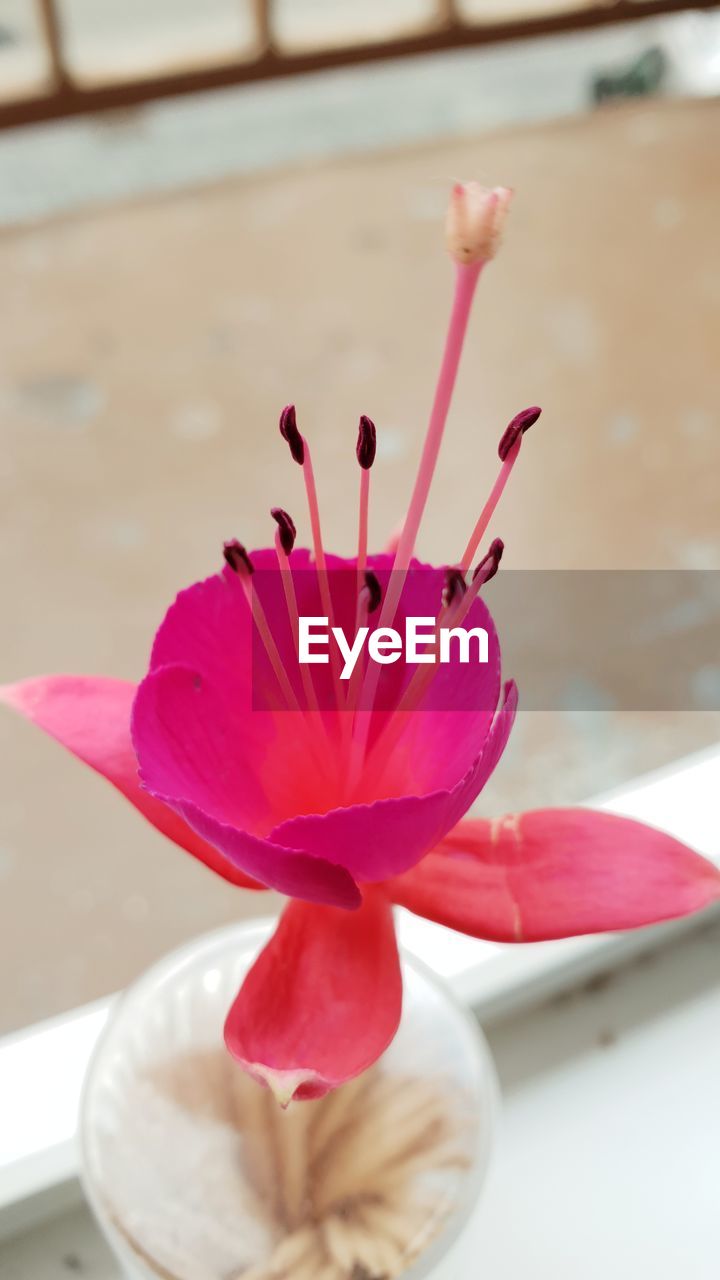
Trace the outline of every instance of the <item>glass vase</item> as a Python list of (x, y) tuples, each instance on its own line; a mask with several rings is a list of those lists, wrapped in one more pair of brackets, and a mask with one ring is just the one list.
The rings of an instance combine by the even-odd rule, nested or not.
[(380, 1062), (362, 1076), (319, 1101), (294, 1103), (283, 1112), (269, 1092), (241, 1071), (223, 1046), (223, 1019), (247, 971), (275, 925), (269, 920), (230, 927), (192, 942), (158, 962), (117, 1001), (91, 1062), (81, 1108), (82, 1171), (86, 1195), (126, 1277), (139, 1280), (449, 1280), (442, 1263), (478, 1201), (490, 1154), (496, 1105), (495, 1074), (486, 1044), (474, 1017), (457, 1004), (443, 983), (412, 956), (403, 955), (404, 1003), (399, 1032)]

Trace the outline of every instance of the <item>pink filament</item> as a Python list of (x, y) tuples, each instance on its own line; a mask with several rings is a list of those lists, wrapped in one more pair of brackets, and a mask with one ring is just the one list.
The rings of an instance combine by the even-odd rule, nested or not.
[[(307, 441), (303, 436), (304, 458), (302, 466), (308, 504), (317, 577), (323, 611), (328, 618), (330, 628), (334, 627), (334, 614), (321, 530), (319, 507), (311, 455)], [(338, 655), (332, 648), (330, 658), (335, 698), (338, 709), (342, 708), (343, 696), (339, 679)]]
[(358, 545), (357, 566), (359, 583), (362, 584), (367, 563), (368, 533), (368, 518), (370, 483), (370, 469), (360, 468), (360, 490), (358, 536)]
[(300, 711), (299, 704), (288, 678), (257, 592), (253, 590), (251, 576), (243, 574), (241, 578), (241, 584), (257, 629), (278, 682), (288, 705), (294, 710)]
[[(358, 536), (357, 573), (357, 602), (355, 624), (356, 634), (361, 624), (361, 605), (365, 590), (365, 572), (367, 565), (368, 531), (368, 516), (370, 485), (370, 469), (360, 468), (360, 490)], [(358, 669), (356, 665), (353, 677)]]
[(519, 436), (517, 441), (506, 456), (489, 496), (483, 508), (459, 564), (463, 574), (467, 573), (473, 561), (507, 483), (520, 450), (522, 436)]
[[(341, 760), (349, 760), (349, 767), (344, 772), (344, 798), (347, 803), (358, 776), (358, 761), (355, 745), (355, 733), (357, 721), (354, 719), (357, 708), (359, 692), (362, 686), (363, 658), (362, 654), (349, 678), (345, 713), (342, 717), (341, 750)], [(356, 614), (356, 635), (360, 628), (366, 626), (368, 619), (369, 589), (364, 584), (358, 595)]]
[[(299, 614), (294, 582), (288, 556), (282, 545), (280, 531), (275, 534), (275, 544), (277, 556), (296, 653), (299, 657)], [(301, 676), (307, 707), (316, 713), (319, 709), (315, 690), (310, 672), (305, 664), (299, 664)]]
[(303, 473), (309, 510), (314, 554), (319, 587), (322, 605), (332, 625), (332, 607), (324, 548), (322, 538), (318, 500), (313, 468), (308, 442), (303, 438), (304, 450)]
[[(349, 710), (354, 711), (357, 705), (358, 693), (362, 672), (363, 660), (361, 655), (350, 677), (348, 684), (348, 694), (347, 705)], [(370, 590), (364, 584), (358, 595), (356, 618), (356, 633), (368, 623), (368, 609), (370, 597)], [(348, 716), (345, 721), (352, 727), (352, 719)]]

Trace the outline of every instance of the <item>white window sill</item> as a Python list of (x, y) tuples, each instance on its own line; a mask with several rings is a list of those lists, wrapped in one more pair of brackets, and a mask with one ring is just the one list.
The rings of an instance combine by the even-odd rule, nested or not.
[[(110, 998), (0, 1040), (0, 1237), (61, 1209), (77, 1192), (77, 1159), (75, 1136), (80, 1090), (89, 1057), (108, 1014)], [(693, 921), (682, 921), (622, 936), (612, 935), (512, 948), (467, 939), (401, 912), (400, 940), (450, 981), (457, 994), (471, 1005), (485, 1021), (529, 1005), (560, 988), (613, 965), (636, 951), (656, 947), (692, 926)], [(714, 801), (720, 789), (720, 750), (713, 750), (679, 763), (597, 802), (599, 807), (653, 823), (681, 839), (720, 863), (720, 826)]]

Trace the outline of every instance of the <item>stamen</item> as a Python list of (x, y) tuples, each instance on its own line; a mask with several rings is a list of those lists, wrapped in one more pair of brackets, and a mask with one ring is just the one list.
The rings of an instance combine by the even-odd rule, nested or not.
[(278, 535), (282, 548), (287, 556), (291, 553), (295, 544), (297, 533), (295, 525), (292, 519), (287, 512), (280, 508), (272, 508), (270, 514), (279, 526), (279, 531)]
[(243, 545), (236, 540), (232, 540), (223, 544), (223, 554), (227, 564), (240, 580), (252, 617), (279, 685), (288, 706), (299, 712), (300, 707), (285, 670), (257, 591), (253, 590), (251, 578), (254, 572), (252, 562)]
[(283, 409), (280, 419), (280, 433), (289, 445), (291, 454), (295, 462), (302, 466), (304, 461), (304, 441), (297, 426), (295, 405), (290, 404)]
[[(330, 627), (334, 626), (334, 614), (322, 537), (317, 493), (310, 451), (307, 441), (301, 434), (297, 425), (295, 405), (288, 405), (282, 412), (280, 419), (280, 432), (289, 445), (293, 459), (302, 467), (310, 518), (313, 547), (319, 589), (323, 611), (328, 618)], [(338, 657), (333, 650), (331, 654), (331, 664), (336, 700), (338, 708), (342, 705), (342, 696), (339, 683)]]
[[(367, 623), (368, 615), (377, 611), (382, 599), (382, 592), (378, 578), (373, 572), (366, 569), (367, 557), (367, 510), (365, 506), (365, 518), (363, 522), (363, 481), (369, 482), (369, 468), (361, 470), (361, 510), (360, 533), (357, 569), (358, 592), (355, 621), (355, 635)], [(351, 676), (347, 693), (346, 712), (354, 712), (357, 705), (357, 692), (362, 673), (362, 664), (358, 662)], [(343, 718), (343, 748), (347, 749), (353, 730), (353, 719), (351, 714)], [(363, 527), (365, 536), (363, 541)]]
[(457, 599), (462, 598), (467, 590), (467, 586), (463, 572), (459, 567), (448, 567), (445, 571), (445, 584), (442, 595), (442, 601), (445, 609), (449, 608)]
[(367, 609), (368, 616), (376, 611), (380, 605), (382, 597), (381, 587), (378, 579), (374, 572), (370, 571), (366, 571), (364, 575), (365, 586), (368, 592)]
[(459, 603), (454, 611), (450, 620), (450, 626), (458, 626), (462, 624), (483, 587), (496, 576), (504, 551), (504, 544), (501, 538), (495, 538), (488, 551), (476, 567), (473, 573), (471, 583), (464, 597)]
[[(295, 537), (295, 527), (290, 517), (282, 509), (274, 508), (271, 513), (279, 526), (275, 536), (275, 545), (291, 630), (307, 707), (310, 711), (317, 712), (319, 708), (312, 677), (307, 666), (299, 662), (299, 613), (293, 576), (289, 561), (289, 555), (293, 548)], [(288, 538), (288, 526), (287, 521), (292, 531), (292, 537)]]
[(251, 576), (254, 572), (254, 566), (244, 546), (236, 538), (223, 543), (223, 555), (226, 562), (233, 572), (239, 575), (246, 574)]
[(542, 411), (536, 406), (520, 412), (514, 417), (502, 435), (498, 448), (498, 452), (502, 465), (490, 494), (481, 512), (461, 559), (460, 566), (464, 573), (468, 572), (506, 486), (520, 451), (523, 435), (538, 419)]
[(495, 538), (492, 543), (488, 552), (473, 572), (473, 584), (479, 578), (478, 590), (495, 576), (498, 570), (500, 561), (504, 552), (504, 544), (501, 538)]
[(373, 465), (376, 454), (376, 426), (366, 415), (361, 415), (359, 423), (358, 439), (356, 449), (357, 460), (362, 469), (369, 470)]
[(512, 419), (501, 438), (498, 448), (498, 455), (503, 462), (506, 458), (511, 449), (519, 438), (539, 419), (542, 411), (540, 407), (534, 406), (520, 412)]
[[(368, 573), (365, 577), (373, 580), (372, 584), (366, 580), (363, 585), (358, 595), (356, 614), (356, 636), (361, 627), (366, 626), (371, 609), (371, 601), (374, 597), (375, 588), (377, 588), (379, 602), (380, 587), (374, 574)], [(352, 712), (356, 709), (358, 692), (362, 676), (363, 664), (362, 657), (357, 663), (348, 682), (347, 703), (346, 711)], [(343, 717), (343, 745), (345, 750), (348, 748), (353, 725), (352, 715), (348, 714)]]
[(370, 471), (376, 456), (376, 429), (374, 424), (366, 415), (362, 415), (359, 422), (356, 456), (361, 469), (360, 476), (360, 486), (357, 565), (358, 583), (361, 583), (367, 561), (369, 497), (370, 493)]
[(332, 610), (325, 556), (322, 537), (318, 499), (310, 452), (304, 440), (304, 455), (303, 471), (310, 516), (313, 548), (317, 571), (322, 602), (326, 613), (331, 617)]
[[(353, 735), (359, 694), (363, 682), (364, 662), (362, 654), (351, 674), (348, 684), (345, 713), (341, 718), (341, 747), (340, 760), (349, 762), (343, 770), (343, 803), (350, 802), (353, 789), (357, 780), (359, 765), (357, 754), (356, 740)], [(380, 591), (379, 583), (374, 574), (369, 572), (364, 575), (363, 583), (358, 593), (356, 608), (355, 635), (366, 625), (370, 611), (371, 596)]]
[[(377, 771), (377, 752), (384, 765), (400, 734), (404, 723), (399, 714), (416, 710), (422, 701), (436, 673), (437, 664), (419, 666), (413, 674), (405, 689), (396, 711), (387, 727), (382, 732), (371, 754), (374, 759), (374, 767)], [(494, 540), (488, 552), (478, 565), (474, 573), (472, 582), (463, 595), (456, 597), (454, 608), (442, 609), (437, 619), (434, 638), (436, 646), (441, 625), (456, 627), (461, 625), (481, 590), (496, 575), (505, 545), (500, 538)]]

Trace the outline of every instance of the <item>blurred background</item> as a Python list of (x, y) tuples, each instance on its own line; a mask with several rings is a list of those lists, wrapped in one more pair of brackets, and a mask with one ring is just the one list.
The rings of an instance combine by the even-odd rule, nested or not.
[[(509, 567), (523, 569), (718, 569), (720, 221), (720, 19), (714, 6), (620, 0), (598, 6), (565, 0), (237, 0), (0, 0), (0, 566), (2, 593), (0, 680), (59, 670), (141, 678), (155, 629), (177, 589), (216, 568), (223, 538), (266, 544), (271, 504), (302, 514), (300, 479), (277, 435), (278, 410), (291, 399), (313, 444), (328, 545), (349, 554), (355, 537), (355, 424), (364, 411), (379, 425), (370, 536), (379, 548), (403, 514), (429, 406), (451, 289), (441, 225), (449, 184), (458, 177), (511, 185), (517, 192), (505, 247), (483, 281), (447, 439), (419, 549), (436, 563), (456, 560), (495, 472), (496, 439), (513, 412), (533, 402), (544, 406), (497, 522)], [(118, 796), (32, 729), (4, 714), (0, 720), (0, 1034), (116, 990), (157, 956), (193, 933), (268, 907), (268, 899), (231, 891), (143, 823)], [(481, 801), (485, 813), (584, 799), (720, 739), (720, 714), (708, 711), (628, 712), (600, 702), (595, 710), (522, 713), (505, 760)]]

